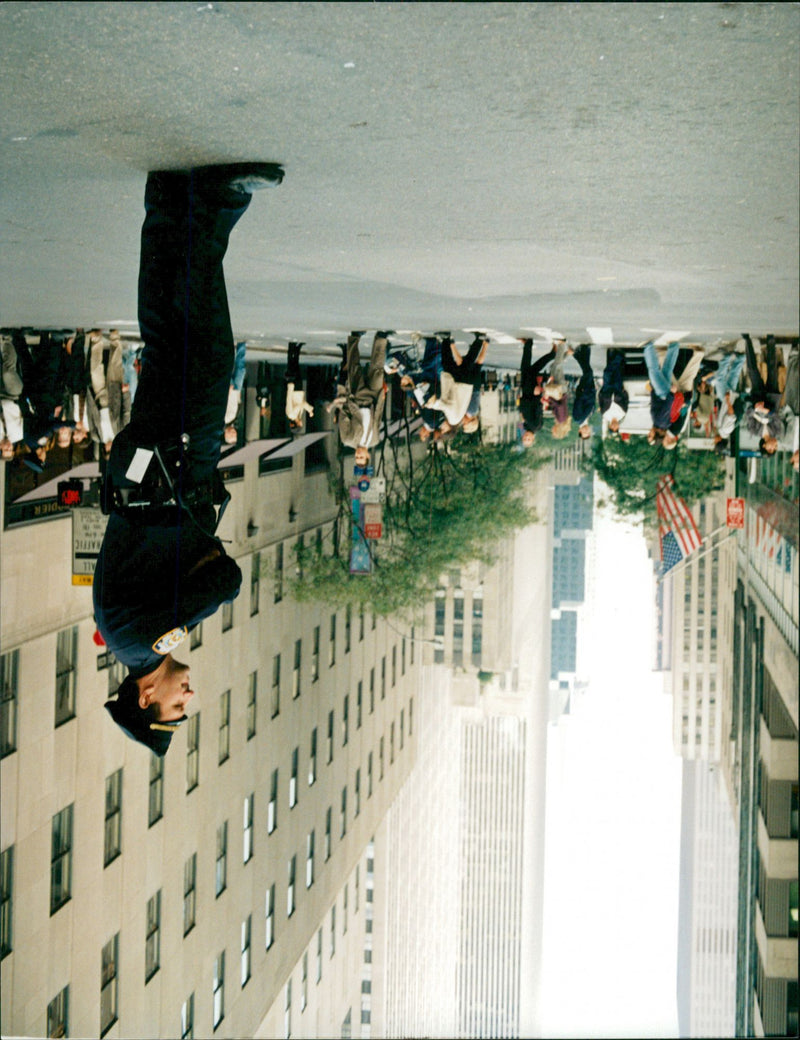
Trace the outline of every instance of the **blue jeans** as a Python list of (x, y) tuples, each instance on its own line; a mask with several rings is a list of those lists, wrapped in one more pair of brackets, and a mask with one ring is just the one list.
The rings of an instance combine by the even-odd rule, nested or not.
[(735, 393), (738, 387), (740, 376), (746, 360), (745, 355), (726, 354), (719, 363), (716, 374), (711, 381), (717, 397), (722, 400), (727, 392)]
[(661, 398), (666, 398), (671, 389), (672, 375), (678, 355), (679, 345), (676, 341), (669, 345), (664, 362), (660, 367), (655, 347), (651, 340), (644, 346), (644, 356), (647, 367), (649, 379), (654, 393)]

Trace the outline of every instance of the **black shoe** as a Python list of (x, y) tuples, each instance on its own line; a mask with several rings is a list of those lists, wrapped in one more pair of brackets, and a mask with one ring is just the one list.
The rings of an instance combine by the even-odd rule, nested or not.
[(278, 164), (266, 162), (245, 162), (195, 167), (192, 172), (199, 187), (223, 191), (227, 190), (240, 194), (251, 194), (255, 191), (280, 185), (284, 177), (284, 168)]
[(353, 330), (350, 335), (353, 336), (360, 337), (364, 335), (366, 330)]
[(295, 351), (299, 352), (301, 348), (305, 345), (305, 342), (290, 341), (288, 344), (288, 348)]
[(379, 338), (388, 338), (393, 335), (394, 335), (396, 330), (392, 330), (386, 329), (388, 330), (380, 330), (376, 331), (376, 336)]
[(443, 339), (450, 339), (450, 330), (441, 330), (443, 331), (438, 331), (434, 334), (436, 338)]

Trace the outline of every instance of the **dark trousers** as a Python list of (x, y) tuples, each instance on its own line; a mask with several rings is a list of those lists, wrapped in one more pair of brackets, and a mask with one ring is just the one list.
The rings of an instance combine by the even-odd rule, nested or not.
[(191, 437), (184, 461), (185, 486), (194, 486), (210, 480), (218, 463), (229, 387), (234, 357), (234, 344), (222, 266), (231, 231), (249, 204), (251, 196), (198, 187), (193, 173), (150, 172), (145, 191), (145, 221), (142, 229), (138, 297), (138, 316), (144, 347), (141, 354), (141, 370), (128, 433), (133, 443), (153, 444), (173, 441), (186, 432)]
[(590, 346), (583, 344), (574, 351), (574, 356), (580, 367), (582, 374), (575, 391), (575, 397), (573, 405), (573, 418), (578, 425), (584, 423), (591, 414), (595, 406), (596, 391), (590, 357)]
[(301, 390), (303, 385), (302, 378), (302, 371), (300, 365), (300, 347), (293, 344), (289, 344), (287, 356), (287, 365), (284, 377), (285, 382), (294, 384), (296, 390)]
[(615, 348), (608, 351), (606, 365), (603, 373), (602, 384), (599, 393), (600, 408), (602, 412), (606, 411), (614, 401), (627, 411), (629, 396), (624, 386), (625, 355), (623, 351)]
[(770, 408), (774, 405), (775, 397), (780, 395), (778, 377), (777, 354), (774, 338), (771, 336), (767, 338), (766, 349), (766, 357), (767, 377), (765, 382), (760, 372), (753, 344), (750, 335), (745, 335), (745, 341), (747, 373), (751, 384), (751, 398), (752, 402), (764, 401)]
[(451, 374), (456, 382), (467, 383), (476, 388), (480, 385), (482, 365), (476, 362), (484, 341), (476, 338), (470, 346), (460, 365), (456, 362), (449, 344), (443, 345), (441, 349), (442, 369)]

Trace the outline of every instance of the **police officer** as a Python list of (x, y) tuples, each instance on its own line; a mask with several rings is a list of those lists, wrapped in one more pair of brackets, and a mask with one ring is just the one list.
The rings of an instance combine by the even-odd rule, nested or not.
[(248, 207), (253, 190), (281, 184), (284, 169), (273, 163), (245, 163), (153, 172), (147, 178), (138, 288), (138, 316), (142, 338), (141, 371), (130, 422), (114, 440), (104, 482), (104, 510), (110, 514), (93, 585), (95, 617), (100, 633), (114, 656), (128, 668), (128, 675), (106, 708), (126, 734), (163, 757), (193, 693), (188, 669), (171, 655), (196, 625), (238, 594), (242, 572), (214, 534), (227, 498), (217, 473), (234, 349), (223, 271), (223, 260), (232, 229)]

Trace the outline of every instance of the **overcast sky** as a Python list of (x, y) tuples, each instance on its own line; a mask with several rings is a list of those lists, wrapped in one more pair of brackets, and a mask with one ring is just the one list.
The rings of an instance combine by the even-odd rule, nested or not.
[(543, 1030), (545, 1036), (677, 1036), (676, 973), (680, 822), (681, 760), (673, 751), (671, 733), (672, 701), (663, 691), (663, 676), (652, 671), (655, 622), (653, 575), (643, 536), (633, 527), (603, 517), (595, 512), (597, 543), (594, 587), (586, 585), (594, 599), (587, 659), (592, 660), (589, 689), (549, 734), (543, 978)]

